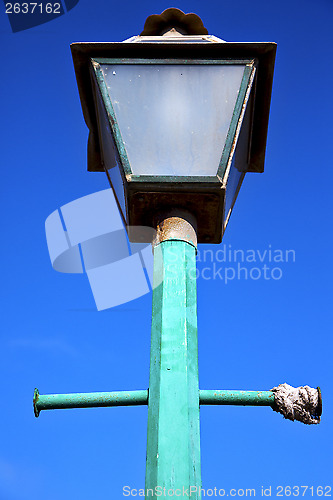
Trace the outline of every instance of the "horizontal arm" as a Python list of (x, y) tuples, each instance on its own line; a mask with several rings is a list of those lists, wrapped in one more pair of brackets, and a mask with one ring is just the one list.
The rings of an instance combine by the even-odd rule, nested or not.
[(41, 410), (77, 408), (101, 407), (147, 405), (148, 399), (148, 390), (131, 391), (111, 392), (78, 393), (66, 394), (62, 394), (40, 395), (38, 389), (35, 389), (33, 402), (35, 415), (37, 418)]
[[(281, 384), (269, 391), (211, 390), (199, 390), (199, 405), (229, 405), (252, 406), (271, 406), (273, 410), (283, 414), (286, 419), (301, 421), (306, 424), (319, 424), (322, 411), (322, 398), (320, 388), (313, 389), (308, 386), (294, 388), (286, 384)], [(41, 410), (79, 408), (148, 405), (148, 390), (112, 392), (81, 393), (40, 395), (38, 389), (35, 389), (33, 403), (35, 416), (38, 417)]]
[(255, 406), (273, 406), (275, 399), (274, 393), (270, 391), (250, 391), (228, 390), (200, 390), (200, 405), (232, 405)]
[[(35, 389), (33, 404), (36, 418), (42, 410), (78, 408), (100, 407), (123, 406), (148, 405), (148, 390), (131, 391), (111, 392), (78, 393), (66, 394), (62, 394), (40, 395), (38, 389)], [(221, 390), (217, 391), (211, 390), (200, 390), (200, 405), (245, 405), (272, 406), (274, 403), (274, 394), (270, 391), (241, 391)]]

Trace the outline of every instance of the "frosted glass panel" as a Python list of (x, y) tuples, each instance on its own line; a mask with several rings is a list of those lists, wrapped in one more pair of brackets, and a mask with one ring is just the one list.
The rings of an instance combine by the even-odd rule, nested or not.
[(99, 137), (102, 148), (101, 147), (105, 167), (108, 170), (109, 176), (119, 204), (122, 210), (124, 218), (126, 217), (126, 210), (124, 190), (123, 182), (120, 171), (118, 154), (114, 142), (105, 108), (98, 90), (97, 89), (96, 96), (98, 119)]
[(101, 67), (132, 170), (134, 175), (156, 175), (201, 176), (216, 175), (243, 76), (245, 65), (218, 65), (195, 64), (191, 65), (127, 64), (122, 65), (102, 64)]
[(245, 174), (248, 170), (249, 152), (249, 142), (251, 134), (252, 126), (253, 97), (254, 93), (252, 90), (247, 104), (235, 151), (229, 174), (226, 188), (225, 209), (225, 217), (224, 226), (226, 226), (231, 211), (236, 200), (237, 195)]
[(243, 173), (239, 171), (235, 166), (235, 158), (234, 158), (231, 166), (226, 190), (225, 213), (225, 218), (227, 219), (229, 212), (232, 207), (235, 200), (235, 196), (238, 188), (239, 182), (243, 174)]

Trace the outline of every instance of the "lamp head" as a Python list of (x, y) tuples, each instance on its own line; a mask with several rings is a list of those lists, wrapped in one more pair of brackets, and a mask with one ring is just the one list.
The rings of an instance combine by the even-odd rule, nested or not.
[(98, 43), (74, 43), (71, 47), (84, 116), (89, 129), (88, 154), (88, 171), (106, 171), (127, 226), (152, 226), (156, 213), (177, 209), (190, 211), (197, 218), (198, 243), (220, 243), (245, 173), (263, 171), (276, 44), (271, 42), (257, 43), (228, 43), (208, 34), (199, 17), (194, 14), (185, 14), (177, 9), (168, 9), (160, 15), (149, 16), (142, 33), (124, 42)]

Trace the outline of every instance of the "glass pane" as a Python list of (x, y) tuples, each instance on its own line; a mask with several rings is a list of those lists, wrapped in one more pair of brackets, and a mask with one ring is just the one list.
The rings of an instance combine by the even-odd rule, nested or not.
[(119, 204), (123, 213), (124, 218), (126, 219), (126, 210), (124, 190), (122, 177), (120, 171), (118, 154), (114, 142), (104, 105), (98, 89), (97, 87), (95, 94), (96, 94), (98, 121), (99, 137), (101, 144), (101, 150), (105, 167), (108, 171), (109, 176)]
[(253, 92), (251, 92), (247, 105), (235, 151), (231, 166), (226, 188), (225, 209), (225, 216), (224, 227), (226, 227), (229, 218), (244, 176), (248, 169), (249, 153), (249, 147), (252, 124)]
[(229, 213), (234, 203), (236, 194), (237, 193), (239, 184), (242, 179), (243, 175), (235, 166), (235, 159), (233, 159), (231, 167), (226, 190), (225, 209), (225, 224), (226, 224)]
[(242, 80), (245, 65), (194, 64), (190, 65), (178, 64), (125, 64), (121, 65), (109, 64), (101, 64), (102, 70), (133, 174), (138, 175), (154, 175), (203, 176), (216, 175)]

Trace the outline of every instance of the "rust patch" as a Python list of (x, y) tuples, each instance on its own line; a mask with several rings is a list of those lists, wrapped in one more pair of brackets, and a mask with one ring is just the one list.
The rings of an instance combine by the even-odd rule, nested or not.
[(153, 243), (153, 247), (159, 244), (163, 241), (175, 239), (185, 241), (197, 247), (196, 219), (193, 215), (186, 211), (180, 210), (175, 210), (166, 214), (161, 214), (155, 218), (156, 234)]

